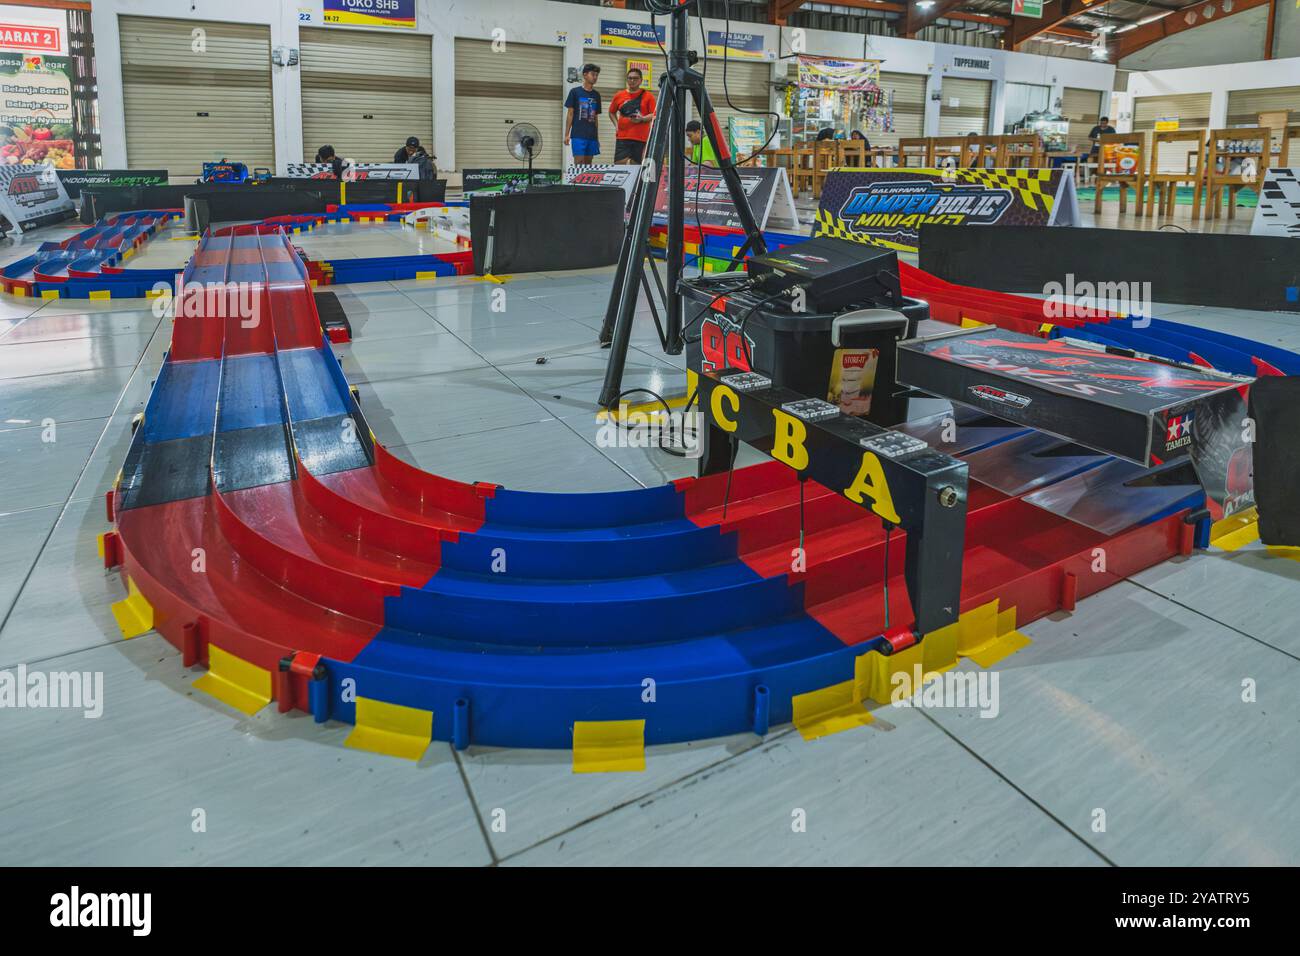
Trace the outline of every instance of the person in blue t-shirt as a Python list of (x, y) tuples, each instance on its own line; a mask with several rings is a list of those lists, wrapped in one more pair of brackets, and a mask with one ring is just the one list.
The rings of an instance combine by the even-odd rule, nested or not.
[(600, 74), (600, 66), (589, 63), (582, 68), (583, 86), (571, 88), (565, 102), (566, 116), (564, 144), (571, 145), (575, 164), (591, 164), (594, 157), (600, 154), (598, 138), (598, 119), (602, 114), (602, 95), (594, 88)]

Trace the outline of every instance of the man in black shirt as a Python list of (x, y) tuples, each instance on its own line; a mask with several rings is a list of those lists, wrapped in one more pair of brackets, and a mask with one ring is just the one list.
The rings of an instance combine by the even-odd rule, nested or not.
[(1091, 143), (1091, 155), (1096, 156), (1099, 151), (1099, 136), (1103, 134), (1114, 134), (1117, 130), (1109, 124), (1109, 117), (1101, 116), (1098, 125), (1094, 126), (1089, 132), (1088, 137)]

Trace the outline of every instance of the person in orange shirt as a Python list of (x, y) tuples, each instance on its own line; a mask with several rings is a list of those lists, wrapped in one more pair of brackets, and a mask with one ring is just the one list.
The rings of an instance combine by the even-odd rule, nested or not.
[(656, 106), (656, 97), (651, 93), (641, 88), (643, 78), (641, 70), (634, 67), (628, 70), (626, 77), (626, 89), (613, 96), (608, 113), (617, 126), (616, 133), (614, 164), (640, 164), (643, 160)]

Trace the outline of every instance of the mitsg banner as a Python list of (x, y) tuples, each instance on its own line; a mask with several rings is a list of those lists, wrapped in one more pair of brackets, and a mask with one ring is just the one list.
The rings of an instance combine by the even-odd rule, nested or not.
[(1071, 169), (911, 169), (887, 168), (833, 170), (825, 179), (814, 233), (907, 251), (917, 251), (921, 226), (928, 224), (983, 226), (1002, 225), (1024, 226), (1077, 225), (1079, 208)]
[[(751, 209), (760, 228), (787, 231), (798, 227), (798, 219), (785, 167), (738, 167), (737, 172)], [(685, 219), (687, 224), (711, 225), (731, 229), (742, 228), (741, 222), (726, 184), (718, 168), (688, 164), (685, 179)], [(667, 222), (668, 200), (667, 170), (660, 177), (654, 216), (656, 223)]]

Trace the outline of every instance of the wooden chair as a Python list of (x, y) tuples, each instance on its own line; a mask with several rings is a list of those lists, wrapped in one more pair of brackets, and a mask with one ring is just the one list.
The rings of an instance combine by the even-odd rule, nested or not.
[[(1135, 194), (1135, 216), (1142, 216), (1146, 169), (1147, 135), (1144, 131), (1127, 133), (1101, 134), (1098, 138), (1098, 167), (1093, 181), (1095, 191), (1094, 212), (1099, 215), (1102, 211), (1103, 193), (1108, 184), (1116, 184), (1119, 188), (1119, 213), (1124, 214), (1127, 210), (1127, 189), (1132, 188)], [(1132, 168), (1122, 168), (1112, 163), (1107, 163), (1107, 145), (1137, 147)]]
[(966, 137), (933, 137), (930, 141), (930, 161), (927, 165), (937, 168), (941, 168), (948, 164), (955, 165), (958, 169), (967, 166)]
[(999, 161), (1002, 149), (1000, 136), (985, 136), (971, 137), (967, 136), (966, 141), (966, 147), (963, 165), (969, 168), (981, 169), (996, 168), (1000, 165)]
[(796, 196), (802, 195), (805, 188), (810, 192), (814, 189), (815, 177), (815, 151), (812, 143), (802, 143), (795, 145), (792, 149), (792, 190)]
[(898, 148), (887, 146), (873, 147), (868, 151), (868, 165), (879, 167), (893, 167), (898, 165)]
[(897, 165), (901, 167), (917, 166), (922, 167), (930, 167), (934, 165), (933, 138), (927, 137), (907, 138), (900, 139), (897, 150)]
[(836, 166), (862, 168), (868, 165), (868, 151), (863, 141), (859, 140), (836, 140), (837, 149)]
[[(1235, 218), (1236, 195), (1241, 189), (1251, 189), (1258, 194), (1259, 184), (1271, 160), (1271, 129), (1264, 127), (1238, 127), (1210, 131), (1208, 154), (1205, 166), (1206, 217), (1211, 220), (1220, 216), (1223, 196), (1226, 190), (1228, 201), (1228, 219)], [(1254, 174), (1242, 175), (1248, 163), (1253, 163)]]
[(996, 164), (999, 168), (1012, 168), (1021, 167), (1037, 169), (1046, 166), (1046, 157), (1040, 137), (1034, 133), (1014, 135), (1006, 135), (998, 137), (998, 152)]
[(836, 160), (839, 154), (839, 142), (834, 140), (824, 140), (814, 143), (813, 184), (813, 199), (819, 199), (822, 187), (827, 174), (836, 166)]
[[(1154, 215), (1157, 208), (1161, 216), (1172, 217), (1175, 213), (1178, 185), (1189, 182), (1194, 187), (1193, 220), (1200, 219), (1202, 196), (1205, 185), (1205, 172), (1198, 160), (1204, 153), (1206, 129), (1180, 129), (1154, 132), (1148, 149), (1146, 215)], [(1185, 169), (1169, 171), (1160, 169), (1160, 152), (1163, 144), (1191, 143), (1194, 149), (1188, 151)]]

